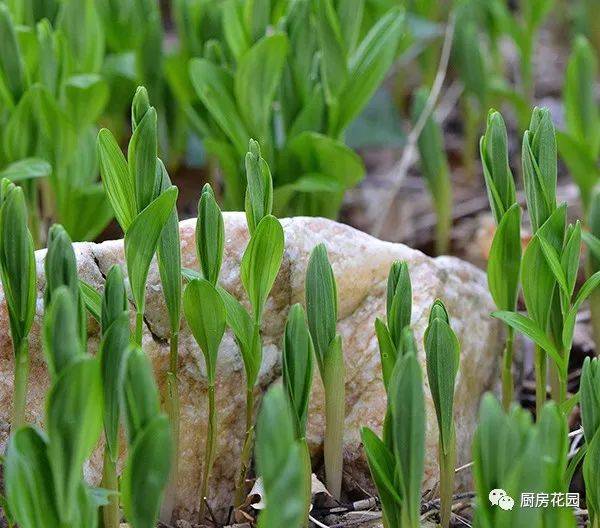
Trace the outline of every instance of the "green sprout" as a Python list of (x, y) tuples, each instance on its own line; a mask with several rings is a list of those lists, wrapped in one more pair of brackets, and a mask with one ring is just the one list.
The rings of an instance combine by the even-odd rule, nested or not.
[(586, 501), (590, 517), (590, 528), (597, 528), (600, 524), (600, 484), (597, 469), (600, 458), (600, 436), (598, 432), (600, 428), (600, 364), (598, 359), (586, 358), (582, 369), (580, 385), (580, 402), (582, 423), (586, 444), (583, 470), (586, 492)]
[[(530, 414), (515, 404), (507, 414), (493, 395), (486, 394), (481, 403), (478, 423), (472, 446), (476, 502), (474, 518), (477, 526), (487, 527), (506, 526), (557, 526), (572, 528), (576, 526), (572, 508), (568, 507), (544, 508), (532, 508), (520, 507), (519, 501), (522, 493), (549, 493), (565, 493), (569, 490), (565, 480), (568, 447), (566, 418), (554, 401), (545, 404), (538, 418), (537, 424), (533, 425)], [(492, 496), (491, 491), (504, 492), (511, 499), (505, 499), (507, 507), (511, 505), (511, 500), (515, 501), (513, 509), (504, 509), (497, 505), (500, 496)]]
[(312, 250), (307, 269), (305, 291), (308, 323), (314, 346), (317, 363), (325, 391), (325, 417), (326, 427), (324, 445), (325, 472), (328, 490), (338, 500), (341, 495), (343, 460), (343, 433), (345, 417), (345, 368), (341, 336), (337, 333), (338, 303), (337, 287), (332, 268), (329, 262), (326, 248), (322, 243)]
[(225, 331), (226, 323), (226, 314), (225, 305), (220, 295), (214, 285), (205, 278), (192, 280), (185, 289), (183, 305), (186, 319), (194, 336), (204, 355), (208, 381), (209, 419), (208, 424), (201, 492), (200, 518), (203, 519), (205, 510), (205, 503), (209, 481), (215, 457), (217, 444), (217, 414), (215, 396), (216, 370), (218, 350)]
[(27, 208), (23, 190), (4, 179), (0, 183), (0, 280), (7, 303), (15, 366), (14, 371), (14, 391), (11, 423), (14, 430), (24, 425), (29, 365), (29, 353), (28, 336), (34, 319), (37, 294), (36, 289), (36, 267), (33, 240), (27, 226)]
[(87, 354), (80, 336), (77, 304), (67, 285), (61, 285), (54, 290), (51, 303), (47, 308), (44, 319), (43, 336), (44, 349), (51, 378), (51, 388), (46, 397), (45, 433), (27, 425), (12, 432), (4, 466), (7, 501), (12, 515), (22, 528), (32, 528), (40, 526), (61, 528), (65, 526), (89, 526), (93, 528), (97, 525), (98, 496), (83, 480), (83, 465), (95, 447), (102, 429), (102, 386), (99, 360)]
[[(186, 1), (177, 2), (178, 26), (184, 28), (184, 49), (178, 59), (170, 62), (169, 81), (191, 127), (203, 140), (208, 152), (219, 162), (225, 185), (225, 206), (234, 209), (242, 208), (245, 191), (242, 160), (251, 136), (259, 141), (273, 173), (275, 210), (301, 214), (338, 215), (344, 191), (355, 186), (365, 176), (363, 163), (343, 142), (344, 132), (364, 108), (384, 79), (396, 57), (404, 30), (404, 13), (398, 6), (391, 6), (381, 15), (369, 17), (371, 7), (363, 6), (363, 1), (353, 10), (348, 3), (329, 0), (305, 0), (267, 4), (255, 9), (254, 4), (235, 0), (224, 4), (219, 15), (211, 4), (203, 14)], [(184, 13), (194, 17), (207, 28), (209, 39), (192, 31), (184, 22)], [(194, 54), (187, 69), (186, 58)]]
[[(521, 220), (521, 210), (516, 199), (515, 183), (508, 162), (508, 137), (501, 113), (491, 110), (488, 114), (487, 129), (480, 141), (480, 150), (484, 176), (491, 208), (497, 225), (489, 255), (487, 273), (489, 290), (499, 310), (513, 311), (517, 308), (522, 250), (520, 230)], [(508, 326), (502, 362), (502, 399), (505, 410), (509, 409), (513, 400), (514, 386), (513, 374), (514, 332), (512, 326)]]
[(120, 483), (124, 513), (127, 520), (132, 528), (152, 528), (156, 526), (161, 504), (171, 473), (171, 462), (173, 458), (173, 446), (171, 426), (166, 415), (160, 411), (159, 396), (152, 369), (152, 365), (144, 352), (140, 348), (132, 347), (128, 350), (124, 379), (123, 399), (128, 448), (128, 452)]
[(305, 497), (310, 497), (310, 473), (305, 464), (304, 447), (296, 435), (296, 430), (290, 404), (282, 387), (277, 386), (270, 389), (264, 397), (257, 425), (256, 458), (257, 471), (262, 480), (265, 494), (266, 508), (259, 517), (258, 524), (259, 528), (284, 528), (306, 526), (310, 506), (306, 504)]
[(242, 282), (252, 308), (251, 314), (232, 296), (221, 290), (227, 311), (228, 324), (234, 333), (243, 359), (246, 376), (246, 432), (242, 450), (240, 471), (236, 482), (235, 507), (241, 505), (246, 496), (246, 476), (250, 465), (254, 432), (254, 393), (262, 361), (262, 345), (260, 335), (260, 329), (266, 302), (280, 269), (284, 251), (284, 235), (282, 225), (271, 213), (272, 178), (269, 168), (262, 156), (258, 143), (251, 139), (246, 157), (247, 185), (246, 216), (250, 239), (242, 258), (240, 273)]
[(440, 492), (441, 506), (440, 510), (441, 524), (442, 528), (448, 528), (450, 520), (454, 483), (456, 456), (456, 437), (454, 419), (454, 396), (455, 386), (460, 360), (460, 344), (450, 325), (448, 313), (442, 301), (438, 299), (433, 303), (424, 339), (429, 384), (436, 412), (439, 434), (438, 454), (440, 471)]
[(295, 426), (296, 438), (301, 450), (307, 480), (305, 508), (307, 512), (311, 503), (311, 462), (310, 453), (306, 439), (306, 427), (313, 376), (313, 361), (314, 349), (304, 310), (300, 304), (294, 304), (290, 310), (286, 324), (284, 336), (282, 368), (283, 374), (283, 385), (292, 410)]
[(579, 223), (566, 225), (566, 204), (556, 207), (556, 186), (557, 170), (555, 133), (548, 110), (536, 108), (533, 113), (530, 128), (524, 135), (522, 157), (528, 211), (534, 234), (523, 254), (522, 265), (522, 287), (528, 316), (513, 312), (502, 311), (493, 314), (510, 326), (531, 338), (535, 344), (536, 402), (536, 413), (539, 417), (546, 397), (547, 356), (552, 359), (550, 377), (553, 398), (560, 404), (566, 402), (568, 368), (577, 312), (583, 302), (600, 283), (600, 272), (592, 275), (575, 296), (574, 292), (579, 267), (581, 239), (581, 227)]
[(119, 433), (122, 410), (122, 399), (125, 371), (130, 343), (129, 308), (122, 272), (118, 266), (113, 266), (108, 273), (102, 298), (101, 317), (102, 338), (99, 349), (99, 353), (104, 405), (104, 426), (105, 444), (102, 486), (113, 494), (108, 497), (108, 503), (103, 510), (103, 520), (105, 528), (118, 528), (120, 524), (117, 463), (120, 452), (119, 447)]
[(386, 528), (400, 526), (408, 528), (419, 528), (420, 522), (421, 483), (424, 471), (425, 441), (425, 408), (421, 369), (412, 350), (398, 359), (391, 377), (388, 392), (389, 431), (382, 440), (369, 428), (362, 428), (361, 436), (371, 473), (379, 494)]
[[(449, 169), (444, 147), (442, 129), (433, 117), (429, 117), (418, 139), (418, 146), (420, 158), (421, 170), (430, 193), (437, 216), (436, 231), (436, 254), (443, 254), (448, 252), (450, 240), (450, 233), (452, 225), (452, 192)], [(428, 96), (426, 89), (420, 89), (415, 95), (412, 112), (413, 122), (417, 122), (425, 107)]]
[(596, 54), (587, 40), (580, 35), (574, 43), (567, 69), (563, 93), (563, 100), (565, 108), (566, 130), (557, 132), (557, 143), (559, 152), (579, 190), (581, 199), (584, 207), (584, 212), (588, 212), (594, 187), (600, 179), (600, 171), (597, 165), (600, 154), (600, 108), (595, 99), (595, 94), (593, 87), (598, 75), (598, 62)]

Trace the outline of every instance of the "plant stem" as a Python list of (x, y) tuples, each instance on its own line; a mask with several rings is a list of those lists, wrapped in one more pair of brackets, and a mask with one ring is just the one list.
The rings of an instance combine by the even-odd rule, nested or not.
[(216, 447), (217, 421), (215, 398), (215, 384), (208, 386), (209, 412), (209, 418), (205, 450), (205, 460), (200, 497), (200, 523), (204, 520), (206, 507), (204, 499), (207, 495), (210, 476), (214, 462)]
[(535, 366), (536, 388), (536, 419), (540, 418), (542, 408), (546, 400), (547, 359), (545, 351), (537, 345), (535, 347)]
[(455, 473), (456, 450), (455, 441), (455, 433), (452, 429), (452, 436), (448, 448), (448, 452), (444, 453), (441, 434), (439, 440), (439, 445), (438, 449), (440, 473), (440, 516), (441, 520), (440, 525), (443, 528), (448, 528), (450, 524), (452, 501), (454, 491)]
[(554, 361), (552, 361), (549, 368), (549, 380), (552, 399), (558, 404), (562, 403), (562, 397), (561, 399), (562, 389), (561, 377), (560, 375), (559, 368)]
[(591, 322), (593, 334), (594, 341), (596, 346), (596, 355), (600, 355), (600, 289), (596, 289), (589, 295), (589, 302), (591, 313)]
[(305, 484), (305, 488), (304, 507), (307, 514), (306, 519), (302, 527), (303, 528), (308, 525), (308, 513), (310, 509), (312, 497), (312, 470), (310, 452), (307, 442), (305, 438), (300, 438), (301, 449), (301, 453), (306, 475), (307, 481)]
[(15, 349), (14, 358), (15, 358), (14, 375), (14, 389), (13, 410), (11, 424), (12, 432), (25, 424), (25, 413), (29, 368), (29, 356), (28, 343), (25, 338)]
[(503, 357), (502, 382), (502, 388), (503, 406), (506, 411), (509, 410), (513, 400), (514, 394), (514, 383), (512, 369), (514, 349), (514, 331), (511, 327), (507, 327), (507, 337)]
[(246, 393), (246, 422), (245, 429), (246, 429), (244, 442), (240, 458), (241, 459), (240, 472), (237, 479), (235, 497), (234, 503), (235, 507), (239, 507), (244, 501), (246, 497), (246, 481), (247, 473), (249, 468), (251, 455), (254, 432), (254, 410), (255, 400), (253, 387), (248, 387)]
[(103, 488), (113, 493), (108, 497), (108, 503), (102, 508), (103, 528), (119, 528), (120, 524), (120, 517), (118, 493), (118, 478), (117, 473), (116, 460), (112, 460), (108, 449), (105, 445), (102, 484)]
[(173, 446), (173, 456), (169, 483), (165, 493), (160, 516), (162, 521), (166, 523), (171, 523), (172, 513), (176, 503), (177, 495), (177, 482), (179, 458), (180, 414), (180, 402), (178, 376), (178, 346), (179, 336), (177, 332), (173, 332), (170, 341), (170, 347), (169, 370), (167, 374), (167, 386), (166, 409), (170, 421)]
[(141, 347), (142, 346), (143, 328), (143, 320), (144, 314), (140, 311), (136, 311), (136, 317), (135, 340), (135, 344)]
[(345, 415), (345, 367), (341, 345), (332, 347), (329, 354), (324, 363), (323, 381), (325, 390), (325, 407), (326, 427), (324, 443), (324, 458), (327, 489), (338, 501), (341, 496), (343, 461), (343, 438)]

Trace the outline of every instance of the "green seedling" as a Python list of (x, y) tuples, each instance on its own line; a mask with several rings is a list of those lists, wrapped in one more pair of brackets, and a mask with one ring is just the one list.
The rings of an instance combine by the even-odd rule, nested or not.
[(150, 361), (140, 348), (131, 348), (128, 352), (125, 373), (123, 402), (127, 434), (128, 454), (120, 481), (121, 498), (125, 517), (132, 528), (155, 528), (164, 494), (169, 481), (173, 456), (172, 430), (167, 416), (160, 411), (159, 396)]
[(591, 197), (594, 187), (600, 179), (600, 171), (597, 165), (600, 155), (600, 108), (597, 102), (593, 88), (598, 76), (598, 65), (597, 56), (587, 40), (580, 36), (575, 41), (568, 65), (563, 93), (563, 99), (565, 108), (566, 130), (557, 133), (557, 140), (560, 156), (565, 162), (573, 179), (579, 188), (580, 195), (585, 211), (589, 211)]
[(480, 31), (480, 24), (477, 18), (478, 8), (472, 0), (465, 0), (458, 3), (457, 14), (457, 23), (454, 40), (453, 57), (460, 77), (465, 87), (465, 92), (462, 98), (464, 129), (463, 165), (468, 179), (473, 182), (475, 175), (476, 139), (483, 124), (483, 117), (485, 109), (489, 107), (491, 96), (491, 74), (485, 49), (481, 44), (482, 38)]
[(414, 344), (410, 339), (412, 335), (409, 328), (411, 322), (412, 304), (412, 287), (408, 267), (406, 262), (397, 261), (392, 264), (388, 278), (387, 287), (386, 314), (386, 323), (378, 317), (375, 322), (375, 330), (379, 345), (382, 368), (383, 381), (387, 392), (390, 380), (397, 361), (401, 357), (408, 351), (416, 351)]
[(304, 498), (310, 495), (310, 472), (306, 467), (302, 442), (297, 438), (295, 421), (289, 401), (284, 390), (280, 385), (270, 389), (264, 397), (257, 425), (256, 458), (257, 471), (263, 482), (266, 508), (259, 517), (258, 524), (259, 528), (284, 528), (305, 526), (308, 518), (309, 509)]
[(329, 262), (326, 248), (322, 243), (313, 249), (307, 268), (305, 291), (308, 323), (314, 346), (317, 363), (325, 391), (325, 417), (326, 427), (324, 445), (325, 472), (328, 490), (339, 500), (341, 493), (343, 461), (343, 433), (345, 417), (345, 368), (341, 336), (337, 333), (338, 303), (337, 287), (332, 268)]
[(530, 130), (526, 131), (523, 140), (523, 169), (529, 216), (534, 234), (523, 255), (522, 268), (522, 285), (528, 316), (516, 313), (502, 312), (494, 314), (506, 323), (531, 338), (536, 345), (536, 408), (539, 417), (546, 395), (546, 379), (547, 355), (552, 359), (550, 380), (554, 399), (560, 404), (566, 401), (568, 366), (577, 312), (583, 302), (600, 283), (600, 273), (589, 278), (575, 296), (574, 292), (579, 266), (581, 238), (581, 228), (579, 223), (566, 226), (566, 204), (556, 207), (556, 180), (557, 176), (556, 143), (553, 125), (548, 110), (535, 108), (533, 113)]
[(125, 234), (125, 257), (131, 290), (136, 310), (136, 321), (134, 341), (140, 348), (142, 342), (146, 294), (146, 283), (151, 262), (156, 255), (170, 327), (170, 343), (169, 366), (167, 374), (166, 405), (171, 424), (174, 450), (173, 471), (173, 484), (168, 490), (162, 515), (169, 521), (176, 494), (175, 480), (178, 464), (179, 422), (178, 351), (179, 332), (181, 319), (181, 261), (178, 217), (176, 208), (177, 188), (172, 185), (163, 163), (157, 156), (157, 111), (150, 105), (147, 91), (140, 86), (134, 96), (131, 112), (133, 133), (129, 144), (126, 161), (113, 135), (105, 128), (98, 133), (98, 152), (101, 173), (108, 197), (116, 218)]
[(455, 386), (460, 360), (460, 344), (450, 325), (448, 313), (443, 303), (438, 299), (433, 303), (429, 318), (429, 324), (425, 333), (424, 340), (429, 384), (436, 412), (439, 434), (438, 453), (440, 472), (440, 495), (441, 503), (440, 514), (442, 527), (447, 528), (450, 523), (456, 460), (456, 436), (454, 420), (454, 396)]
[[(161, 161), (157, 157), (157, 123), (156, 110), (150, 106), (146, 89), (139, 88), (133, 101), (132, 110), (133, 133), (128, 150), (128, 160), (126, 161), (113, 135), (106, 129), (101, 130), (98, 136), (98, 150), (102, 178), (116, 218), (125, 233), (125, 253), (129, 278), (136, 309), (136, 320), (135, 343), (141, 345), (145, 304), (146, 281), (150, 264), (160, 244), (171, 248), (174, 243), (172, 229), (165, 229), (164, 233), (170, 240), (161, 240), (166, 223), (172, 224), (173, 212), (178, 193), (175, 187), (169, 186), (167, 176)], [(165, 269), (165, 261), (169, 256), (163, 253), (162, 276), (171, 278), (169, 269)], [(166, 266), (172, 266), (172, 261)], [(172, 304), (171, 313), (174, 309)]]
[(390, 382), (388, 392), (388, 411), (391, 418), (390, 425), (389, 440), (381, 440), (370, 428), (362, 428), (361, 435), (370, 470), (379, 494), (384, 517), (384, 527), (389, 528), (400, 526), (408, 528), (418, 528), (420, 523), (421, 482), (423, 477), (425, 448), (425, 412), (421, 368), (413, 352), (409, 352), (397, 361)]
[[(586, 262), (586, 270), (587, 276), (591, 276), (596, 272), (600, 271), (600, 188), (596, 188), (592, 193), (588, 211), (587, 224), (590, 231), (582, 231), (582, 238), (588, 249), (588, 254)], [(591, 315), (591, 321), (594, 339), (595, 343), (600, 343), (600, 293), (596, 289), (590, 296), (589, 300)]]
[(28, 337), (34, 319), (37, 294), (36, 287), (36, 266), (33, 241), (27, 226), (27, 208), (23, 190), (4, 179), (0, 183), (0, 280), (7, 306), (13, 348), (14, 368), (14, 390), (11, 423), (13, 430), (17, 429), (24, 424), (29, 365), (29, 354)]
[(533, 508), (523, 507), (518, 503), (523, 493), (549, 493), (567, 493), (568, 487), (565, 478), (568, 446), (566, 421), (563, 414), (554, 402), (546, 403), (538, 417), (538, 422), (534, 427), (529, 413), (515, 404), (507, 414), (493, 395), (486, 394), (481, 404), (478, 423), (473, 442), (473, 471), (476, 491), (475, 524), (485, 528), (520, 526), (534, 526), (542, 528), (557, 526), (571, 528), (576, 525), (572, 509), (567, 507), (545, 508)]
[(104, 496), (94, 492), (83, 480), (83, 466), (98, 441), (102, 426), (102, 387), (99, 360), (86, 354), (80, 335), (76, 301), (67, 286), (59, 286), (54, 292), (44, 318), (43, 338), (44, 348), (51, 378), (51, 387), (46, 399), (45, 433), (28, 426), (15, 430), (11, 438), (4, 466), (7, 500), (12, 515), (22, 528), (32, 528), (40, 526), (61, 528), (65, 526), (88, 526), (94, 528), (97, 524), (98, 497)]
[(301, 452), (305, 469), (304, 473), (307, 478), (305, 511), (309, 510), (311, 502), (311, 462), (310, 453), (306, 439), (306, 427), (313, 376), (313, 361), (314, 349), (304, 310), (300, 304), (295, 304), (289, 312), (284, 334), (282, 367), (283, 375), (283, 385), (292, 410), (292, 415), (294, 419), (297, 443), (301, 448)]
[(282, 263), (284, 248), (284, 235), (282, 225), (271, 213), (272, 180), (269, 168), (262, 156), (258, 143), (251, 139), (246, 157), (247, 186), (246, 207), (246, 216), (250, 239), (242, 258), (240, 273), (242, 282), (251, 306), (250, 312), (234, 297), (223, 289), (219, 289), (226, 307), (228, 325), (232, 330), (241, 353), (246, 376), (246, 414), (245, 437), (241, 457), (241, 465), (237, 480), (234, 501), (236, 507), (240, 506), (246, 498), (246, 476), (251, 460), (254, 435), (254, 424), (255, 390), (262, 361), (262, 346), (260, 332), (264, 311), (268, 296), (272, 289)]
[(526, 99), (531, 104), (535, 95), (533, 59), (536, 44), (539, 37), (539, 32), (542, 26), (550, 12), (555, 0), (533, 0), (528, 2), (522, 2), (518, 13), (512, 13), (506, 8), (506, 12), (510, 17), (508, 23), (509, 33), (517, 48), (519, 54), (521, 79), (521, 91)]
[[(521, 222), (521, 210), (516, 199), (515, 185), (508, 161), (508, 138), (503, 118), (499, 112), (489, 110), (485, 135), (480, 139), (480, 153), (490, 205), (497, 227), (489, 254), (487, 273), (489, 290), (498, 309), (505, 311), (515, 311), (517, 307), (522, 252), (520, 228)], [(514, 386), (513, 376), (514, 332), (513, 327), (506, 325), (507, 332), (502, 362), (502, 399), (504, 408), (508, 411), (513, 400)]]
[[(3, 129), (0, 135), (0, 168), (10, 178), (17, 177), (22, 183), (28, 201), (33, 236), (38, 246), (42, 239), (42, 221), (46, 218), (60, 221), (75, 240), (97, 237), (111, 219), (111, 213), (104, 190), (98, 181), (98, 170), (94, 147), (95, 123), (108, 101), (109, 91), (107, 83), (98, 72), (104, 52), (103, 37), (98, 31), (94, 2), (69, 0), (59, 3), (52, 27), (48, 20), (34, 21), (29, 19), (34, 9), (33, 4), (0, 6), (0, 53), (4, 58), (0, 62), (0, 105), (3, 109)], [(54, 8), (43, 9), (43, 3), (35, 2), (35, 8), (49, 15), (54, 14)], [(19, 21), (30, 25), (18, 26)]]
[[(436, 254), (446, 254), (449, 248), (452, 221), (452, 192), (449, 169), (445, 152), (441, 127), (433, 117), (429, 117), (418, 139), (421, 171), (424, 177), (432, 199), (437, 216), (436, 231)], [(428, 96), (427, 89), (421, 89), (415, 95), (412, 112), (412, 119), (415, 124), (425, 107)]]
[(597, 470), (600, 458), (600, 436), (598, 432), (600, 428), (600, 364), (598, 359), (586, 358), (582, 370), (580, 385), (580, 402), (582, 422), (586, 444), (586, 450), (583, 468), (586, 492), (586, 501), (590, 518), (590, 528), (597, 528), (600, 524), (600, 484)]
[[(245, 186), (242, 161), (250, 137), (256, 137), (263, 147), (265, 158), (273, 171), (275, 211), (337, 216), (344, 191), (358, 183), (364, 175), (364, 165), (342, 141), (344, 131), (359, 114), (384, 79), (397, 54), (404, 27), (403, 11), (396, 6), (370, 19), (363, 1), (359, 1), (353, 10), (347, 2), (336, 3), (329, 0), (305, 0), (266, 5), (254, 10), (253, 5), (234, 0), (223, 5), (220, 28), (216, 27), (213, 39), (189, 63), (189, 84), (181, 80), (185, 74), (185, 59), (173, 64), (169, 80), (192, 128), (203, 138), (208, 151), (219, 161), (225, 183), (225, 206), (236, 209), (242, 206)], [(212, 29), (217, 25), (208, 13), (206, 22)]]
[(107, 504), (103, 509), (104, 528), (119, 528), (120, 522), (117, 463), (120, 452), (119, 430), (122, 413), (122, 399), (125, 371), (130, 342), (129, 307), (122, 272), (118, 266), (113, 266), (107, 276), (101, 306), (101, 322), (102, 338), (99, 350), (104, 406), (104, 427), (105, 443), (102, 487), (112, 493)]
[(217, 413), (215, 396), (216, 370), (218, 351), (226, 326), (226, 312), (225, 305), (219, 293), (214, 285), (205, 278), (192, 280), (185, 289), (183, 304), (185, 316), (192, 332), (204, 355), (208, 384), (209, 415), (200, 500), (200, 519), (204, 519), (205, 504), (211, 472), (215, 457), (217, 444)]

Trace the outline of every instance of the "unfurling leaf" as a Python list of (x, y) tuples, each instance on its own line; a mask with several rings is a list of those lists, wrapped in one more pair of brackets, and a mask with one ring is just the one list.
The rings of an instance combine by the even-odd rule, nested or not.
[(202, 194), (198, 206), (198, 216), (196, 226), (196, 247), (197, 255), (203, 275), (209, 282), (215, 286), (217, 285), (222, 263), (224, 244), (224, 224), (221, 211), (217, 203), (212, 189), (208, 183), (203, 187)]
[(261, 220), (252, 236), (243, 256), (241, 264), (241, 279), (252, 305), (254, 318), (256, 324), (260, 323), (266, 302), (280, 269), (284, 251), (284, 232), (280, 223), (273, 215), (268, 215)]
[(283, 383), (294, 414), (297, 438), (302, 440), (306, 435), (306, 426), (313, 374), (313, 360), (314, 348), (307, 324), (304, 310), (300, 304), (295, 304), (290, 310), (285, 328), (283, 348)]
[(205, 279), (197, 279), (190, 282), (185, 289), (183, 303), (185, 316), (196, 341), (204, 354), (208, 380), (210, 385), (214, 385), (215, 379), (218, 350), (226, 327), (226, 317), (225, 306), (221, 296), (213, 285)]

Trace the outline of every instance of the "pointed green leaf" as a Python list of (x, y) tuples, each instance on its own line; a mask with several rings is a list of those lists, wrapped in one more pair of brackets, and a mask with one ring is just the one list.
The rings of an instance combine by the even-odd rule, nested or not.
[(172, 442), (171, 427), (166, 416), (158, 414), (140, 433), (134, 442), (130, 447), (128, 456), (121, 479), (122, 500), (125, 516), (132, 528), (153, 528), (156, 524), (164, 491), (169, 480), (172, 452)]
[(152, 202), (137, 216), (126, 232), (124, 244), (128, 273), (132, 292), (138, 312), (144, 314), (146, 281), (150, 265), (156, 251), (162, 231), (171, 214), (177, 198), (178, 192), (176, 187), (171, 187)]
[(282, 226), (274, 216), (268, 215), (261, 220), (252, 236), (243, 256), (241, 264), (241, 279), (252, 305), (255, 323), (260, 323), (266, 302), (280, 269), (284, 251), (284, 234)]
[(134, 182), (130, 176), (126, 160), (119, 146), (111, 132), (103, 128), (98, 134), (98, 153), (101, 177), (116, 218), (123, 230), (127, 232), (137, 213), (137, 205)]
[(210, 385), (214, 385), (216, 373), (216, 366), (219, 347), (226, 327), (226, 317), (225, 306), (221, 297), (214, 286), (205, 279), (196, 279), (189, 283), (185, 289), (183, 301), (183, 306), (186, 319), (194, 337), (203, 352), (205, 360), (208, 380)]
[(212, 189), (208, 183), (203, 188), (198, 207), (198, 216), (196, 226), (196, 249), (197, 255), (202, 271), (204, 277), (216, 287), (221, 269), (224, 247), (224, 224), (221, 211), (217, 203)]
[(293, 411), (297, 438), (302, 440), (306, 435), (306, 426), (313, 374), (313, 360), (314, 348), (307, 324), (304, 310), (300, 304), (296, 304), (290, 308), (284, 334), (282, 368), (284, 386)]
[(56, 528), (60, 527), (56, 506), (52, 473), (47, 451), (47, 442), (43, 435), (32, 427), (26, 427), (16, 431), (11, 435), (8, 446), (4, 466), (4, 478), (6, 497), (12, 515), (21, 528), (37, 528), (42, 526), (46, 528)]

